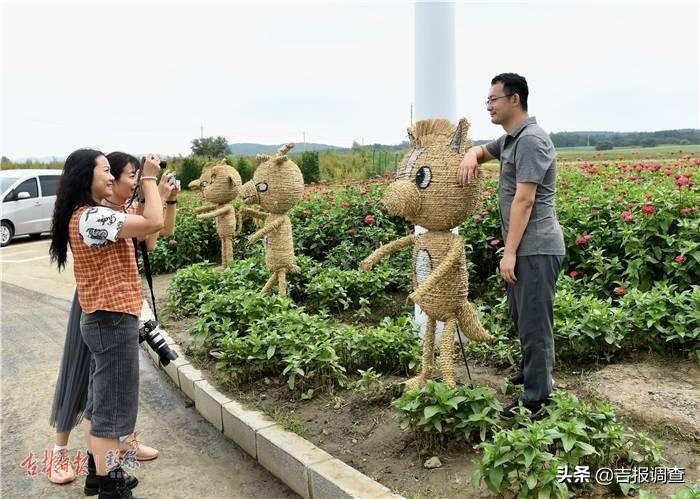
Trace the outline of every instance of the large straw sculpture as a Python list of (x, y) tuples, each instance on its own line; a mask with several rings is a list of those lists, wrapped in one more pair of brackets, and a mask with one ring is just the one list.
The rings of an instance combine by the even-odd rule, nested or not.
[(400, 164), (398, 172), (399, 178), (386, 189), (382, 202), (390, 214), (400, 216), (427, 229), (426, 233), (407, 236), (382, 246), (361, 262), (360, 267), (368, 271), (385, 257), (403, 248), (413, 246), (413, 278), (414, 290), (408, 297), (428, 315), (424, 340), (422, 372), (406, 382), (406, 389), (421, 386), (433, 375), (436, 321), (445, 321), (445, 327), (441, 337), (440, 362), (444, 384), (455, 386), (453, 351), (457, 326), (472, 341), (487, 341), (491, 337), (483, 328), (473, 307), (468, 300), (468, 278), (463, 238), (452, 233), (451, 229), (459, 225), (478, 207), (480, 200), (480, 186), (476, 183), (462, 188), (457, 182), (457, 169), (463, 155), (472, 144), (468, 137), (469, 123), (463, 118), (456, 127), (449, 120), (437, 119), (419, 121), (408, 131), (412, 147)]
[(258, 204), (264, 211), (245, 208), (241, 210), (241, 217), (251, 217), (264, 221), (264, 227), (247, 238), (252, 243), (264, 238), (266, 258), (266, 263), (272, 274), (262, 289), (262, 293), (268, 293), (277, 283), (279, 287), (279, 294), (283, 296), (287, 294), (286, 273), (298, 273), (300, 269), (296, 264), (293, 247), (292, 225), (287, 213), (303, 196), (304, 184), (302, 173), (296, 164), (287, 158), (286, 153), (294, 147), (294, 143), (289, 143), (278, 150), (275, 156), (258, 154), (257, 158), (262, 161), (255, 170), (252, 180), (243, 185), (241, 196), (245, 202)]
[(215, 164), (204, 168), (202, 175), (199, 179), (191, 182), (190, 187), (201, 191), (204, 199), (215, 204), (202, 206), (194, 208), (198, 219), (205, 219), (216, 218), (217, 233), (221, 241), (222, 266), (224, 269), (233, 258), (233, 237), (240, 233), (240, 220), (237, 224), (236, 210), (231, 202), (238, 196), (242, 183), (239, 173), (232, 167), (226, 164)]

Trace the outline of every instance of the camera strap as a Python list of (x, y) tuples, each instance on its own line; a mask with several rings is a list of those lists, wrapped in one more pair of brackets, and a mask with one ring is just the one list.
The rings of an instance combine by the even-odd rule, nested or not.
[(148, 256), (148, 252), (145, 241), (138, 242), (136, 238), (133, 239), (136, 254), (137, 266), (138, 264), (138, 249), (140, 248), (143, 261), (144, 271), (146, 279), (149, 285), (152, 303), (152, 308), (154, 316), (156, 321), (158, 321), (155, 298), (154, 293), (151, 270)]

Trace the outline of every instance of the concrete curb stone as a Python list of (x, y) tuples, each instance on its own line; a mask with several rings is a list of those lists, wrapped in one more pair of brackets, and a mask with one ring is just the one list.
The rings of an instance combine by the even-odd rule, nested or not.
[(220, 431), (223, 431), (222, 414), (222, 406), (231, 401), (230, 399), (219, 392), (206, 380), (201, 380), (194, 383), (195, 391), (195, 396), (194, 400), (196, 409), (214, 426)]
[(261, 430), (276, 425), (274, 420), (260, 411), (251, 410), (244, 407), (236, 401), (232, 401), (222, 405), (223, 430), (224, 434), (242, 448), (250, 455), (256, 459), (258, 458), (256, 442), (256, 433)]
[(203, 375), (200, 370), (189, 364), (178, 367), (179, 384), (181, 389), (189, 399), (196, 403), (195, 394), (195, 383), (204, 379)]
[(306, 499), (311, 499), (311, 491), (308, 468), (313, 464), (334, 459), (331, 455), (312, 444), (296, 434), (282, 429), (281, 427), (275, 426), (257, 431), (256, 441), (258, 460), (263, 467), (279, 478), (293, 490)]
[(308, 469), (311, 498), (359, 498), (375, 499), (396, 497), (388, 488), (375, 481), (338, 459), (332, 459), (311, 465)]

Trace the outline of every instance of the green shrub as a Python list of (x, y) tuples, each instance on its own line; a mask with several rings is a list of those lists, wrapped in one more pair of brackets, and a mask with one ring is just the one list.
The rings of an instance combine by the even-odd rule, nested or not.
[(633, 289), (620, 299), (620, 310), (625, 318), (625, 325), (629, 328), (634, 330), (636, 342), (657, 350), (662, 351), (670, 347), (683, 350), (700, 348), (700, 286), (695, 286), (680, 293), (676, 291), (676, 287), (665, 282), (659, 282), (648, 293)]
[(327, 268), (320, 268), (318, 272), (310, 278), (305, 289), (306, 300), (314, 309), (330, 312), (337, 312), (350, 309), (369, 309), (371, 304), (376, 302), (384, 297), (387, 284), (387, 276), (395, 278), (395, 271), (390, 267), (378, 268), (371, 272), (367, 272), (360, 270), (345, 270), (332, 267)]
[(400, 373), (405, 376), (414, 371), (419, 366), (422, 349), (417, 330), (417, 326), (411, 317), (399, 317), (394, 319), (385, 318), (378, 327), (366, 328), (347, 327), (338, 329), (337, 348), (342, 363), (349, 372), (374, 369), (386, 374)]
[[(289, 387), (296, 393), (308, 397), (316, 390), (327, 391), (336, 386), (344, 386), (347, 380), (346, 373), (360, 369), (374, 369), (379, 373), (409, 372), (415, 366), (420, 355), (420, 347), (417, 338), (407, 326), (410, 320), (385, 321), (380, 328), (359, 329), (351, 326), (335, 325), (323, 316), (307, 314), (301, 308), (291, 306), (271, 310), (262, 317), (250, 320), (251, 314), (247, 312), (241, 313), (245, 318), (236, 322), (232, 319), (224, 320), (220, 316), (210, 317), (195, 325), (193, 332), (216, 339), (216, 347), (210, 354), (219, 360), (216, 367), (235, 374), (239, 379), (252, 380), (265, 376), (286, 376)], [(203, 305), (200, 315), (210, 314), (213, 308), (224, 314), (229, 310), (216, 298), (210, 305)], [(248, 321), (244, 331), (241, 324), (243, 320)], [(231, 299), (220, 301), (230, 303)]]
[(359, 183), (336, 191), (324, 187), (309, 194), (305, 200), (297, 204), (289, 213), (294, 227), (295, 253), (311, 257), (320, 262), (326, 262), (329, 256), (337, 246), (343, 245), (343, 251), (334, 253), (334, 259), (327, 262), (345, 268), (350, 265), (356, 268), (360, 261), (381, 245), (408, 234), (408, 223), (401, 218), (389, 216), (381, 207), (379, 202), (386, 186), (382, 183)]
[(304, 151), (302, 154), (298, 165), (302, 173), (304, 181), (306, 184), (320, 181), (320, 169), (319, 156), (318, 152), (312, 151)]
[[(590, 295), (578, 295), (567, 289), (559, 289), (555, 300), (554, 325), (554, 337), (558, 358), (569, 360), (581, 360), (587, 358), (605, 357), (609, 360), (613, 354), (622, 350), (623, 346), (623, 341), (628, 332), (625, 326), (625, 318), (620, 309), (612, 306), (612, 299), (602, 300)], [(624, 344), (625, 347), (633, 345)]]
[(174, 272), (191, 264), (205, 261), (216, 262), (220, 261), (220, 241), (216, 233), (214, 222), (210, 220), (198, 220), (195, 213), (191, 210), (178, 210), (176, 217), (176, 227), (175, 234), (171, 237), (158, 239), (155, 250), (149, 253), (149, 260), (153, 274)]
[(237, 170), (241, 177), (242, 182), (245, 183), (252, 179), (254, 172), (255, 168), (247, 158), (243, 157), (239, 157), (232, 166)]
[(200, 307), (191, 331), (195, 337), (197, 344), (208, 347), (214, 344), (223, 336), (234, 337), (245, 336), (248, 332), (248, 328), (253, 322), (263, 320), (279, 312), (293, 309), (294, 305), (288, 298), (273, 294), (262, 295), (257, 290), (245, 289), (234, 289), (224, 293), (210, 293)]
[(472, 443), (485, 440), (498, 425), (498, 414), (502, 407), (495, 397), (495, 392), (488, 388), (480, 386), (474, 382), (453, 388), (429, 379), (423, 388), (415, 388), (404, 393), (401, 398), (393, 402), (392, 406), (397, 410), (396, 416), (402, 429), (410, 429), (421, 444), (430, 449), (443, 446), (450, 442)]
[[(258, 290), (269, 274), (259, 257), (232, 262), (223, 272), (206, 264), (197, 264), (178, 271), (169, 286), (170, 307), (180, 315), (197, 314), (191, 329), (197, 347), (205, 349), (211, 356), (219, 359), (217, 366), (224, 371), (237, 374), (241, 379), (252, 380), (264, 375), (286, 376), (291, 390), (309, 398), (315, 389), (328, 390), (345, 384), (347, 371), (373, 368), (385, 373), (410, 372), (417, 364), (420, 354), (420, 347), (413, 322), (408, 318), (386, 319), (377, 328), (359, 328), (335, 324), (323, 315), (310, 315), (286, 298), (273, 294), (261, 295)], [(300, 258), (299, 263), (304, 267), (317, 265), (310, 258)]]
[(558, 356), (574, 360), (604, 358), (609, 359), (622, 352), (641, 348), (662, 351), (673, 349), (691, 351), (700, 348), (700, 289), (696, 286), (679, 293), (675, 291), (675, 286), (661, 281), (648, 291), (630, 290), (615, 303), (610, 299), (602, 300), (586, 294), (578, 294), (573, 291), (569, 282), (565, 279), (558, 291), (554, 306), (555, 332), (555, 344)]
[(168, 289), (169, 301), (168, 305), (172, 312), (178, 317), (190, 315), (194, 314), (204, 302), (208, 299), (209, 295), (218, 291), (221, 278), (221, 273), (208, 262), (202, 262), (204, 263), (194, 264), (177, 271), (175, 275), (169, 284)]
[[(507, 429), (498, 429), (490, 442), (484, 442), (476, 446), (484, 451), (477, 463), (480, 469), (473, 476), (473, 485), (483, 479), (491, 491), (506, 495), (517, 493), (519, 497), (529, 497), (537, 491), (539, 497), (569, 497), (570, 493), (567, 483), (557, 479), (559, 468), (573, 469), (577, 466), (589, 466), (591, 480), (599, 467), (615, 468), (637, 466), (656, 466), (663, 460), (659, 445), (642, 433), (635, 433), (627, 429), (617, 420), (611, 405), (597, 400), (592, 405), (578, 400), (574, 395), (564, 392), (555, 392), (552, 397), (553, 403), (545, 407), (545, 417), (538, 421), (533, 421), (524, 413), (516, 416), (515, 426)], [(633, 483), (615, 483), (625, 495), (636, 487)], [(582, 488), (586, 484), (570, 481), (572, 488)]]
[(270, 310), (260, 318), (249, 322), (244, 336), (239, 333), (223, 335), (217, 343), (217, 350), (211, 354), (219, 359), (218, 367), (229, 370), (248, 379), (252, 379), (266, 375), (285, 375), (291, 390), (308, 393), (309, 389), (329, 390), (336, 386), (342, 386), (345, 381), (345, 368), (341, 366), (332, 344), (333, 331), (322, 317), (307, 314), (298, 308), (288, 307), (276, 313)]
[(205, 160), (201, 158), (190, 156), (192, 157), (186, 157), (182, 159), (182, 166), (177, 175), (183, 189), (189, 189), (189, 183), (200, 178)]
[(365, 400), (375, 398), (383, 394), (385, 390), (385, 387), (381, 380), (382, 374), (375, 372), (373, 367), (371, 367), (366, 370), (358, 369), (358, 373), (360, 377), (352, 386), (355, 390), (363, 395)]
[[(650, 349), (662, 352), (671, 350), (688, 353), (692, 357), (694, 352), (700, 350), (700, 288), (695, 286), (682, 292), (675, 291), (675, 286), (661, 281), (648, 291), (630, 290), (616, 300), (611, 298), (601, 299), (592, 294), (587, 294), (587, 289), (579, 290), (575, 280), (564, 275), (559, 281), (554, 306), (554, 334), (556, 355), (557, 359), (570, 362), (591, 361), (603, 359), (609, 361), (623, 353), (641, 349)], [(508, 313), (506, 296), (502, 293), (500, 299), (492, 298), (491, 304), (480, 300), (475, 303), (480, 312), (482, 323), (494, 338), (491, 342), (469, 342), (466, 348), (470, 356), (500, 367), (518, 367), (520, 360), (520, 344)]]

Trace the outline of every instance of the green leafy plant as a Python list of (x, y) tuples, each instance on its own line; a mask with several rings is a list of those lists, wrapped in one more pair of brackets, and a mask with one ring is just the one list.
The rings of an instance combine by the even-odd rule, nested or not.
[(485, 440), (498, 425), (498, 413), (502, 408), (496, 399), (494, 391), (472, 382), (466, 385), (452, 388), (429, 379), (423, 388), (415, 388), (404, 393), (401, 398), (393, 402), (392, 406), (397, 410), (396, 415), (402, 429), (410, 429), (421, 444), (428, 448), (444, 447), (448, 442), (458, 442), (471, 443)]
[(350, 371), (375, 369), (379, 372), (407, 375), (412, 372), (419, 366), (422, 349), (417, 331), (418, 327), (412, 317), (386, 318), (382, 320), (378, 327), (363, 328), (346, 326), (338, 328), (336, 332), (337, 349), (343, 365)]
[[(611, 405), (597, 400), (591, 404), (579, 401), (574, 395), (566, 392), (555, 392), (552, 397), (552, 403), (545, 407), (545, 415), (541, 420), (531, 421), (525, 408), (515, 416), (514, 427), (499, 429), (494, 435), (492, 441), (478, 444), (484, 455), (478, 461), (479, 470), (473, 477), (473, 485), (483, 479), (490, 490), (503, 494), (515, 492), (522, 497), (528, 497), (537, 491), (538, 497), (569, 497), (570, 488), (581, 488), (585, 483), (568, 482), (557, 479), (558, 469), (587, 465), (592, 477), (599, 467), (616, 468), (637, 465), (653, 466), (662, 462), (661, 447), (644, 434), (633, 432), (617, 421)], [(628, 483), (614, 484), (626, 495), (637, 487)]]
[(360, 375), (360, 379), (353, 384), (353, 388), (362, 394), (365, 399), (369, 399), (374, 398), (384, 393), (385, 387), (382, 381), (382, 374), (374, 371), (374, 368), (370, 367), (369, 369), (365, 370), (360, 369), (357, 371)]

